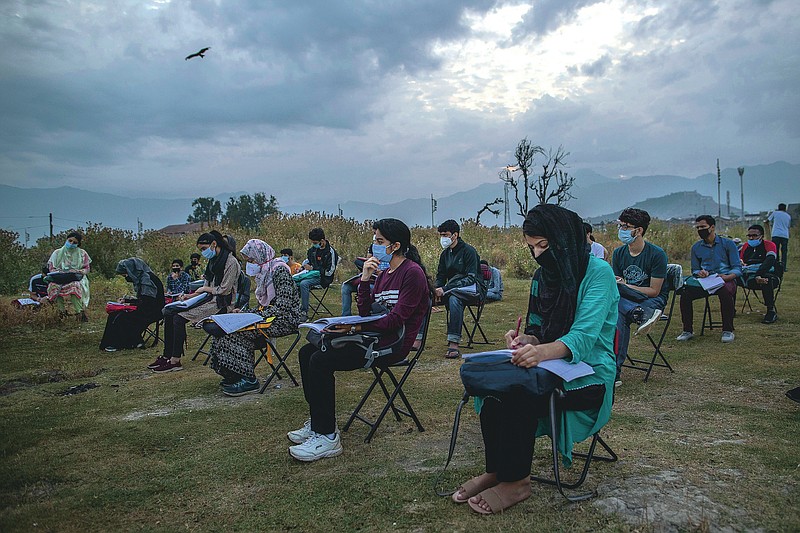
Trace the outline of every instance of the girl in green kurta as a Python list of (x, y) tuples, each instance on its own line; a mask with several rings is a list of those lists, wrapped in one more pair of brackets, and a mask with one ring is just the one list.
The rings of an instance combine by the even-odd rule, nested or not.
[[(567, 411), (559, 447), (565, 465), (571, 464), (572, 442), (580, 442), (599, 430), (609, 420), (616, 368), (613, 346), (617, 316), (618, 293), (613, 272), (607, 263), (591, 255), (583, 230), (582, 220), (576, 213), (554, 205), (540, 205), (530, 210), (523, 225), (524, 237), (539, 268), (533, 277), (525, 333), (518, 336), (512, 329), (505, 336), (507, 347), (513, 350), (512, 362), (523, 367), (536, 366), (540, 361), (562, 358), (571, 363), (585, 362), (594, 368), (594, 374), (565, 383)], [(531, 493), (530, 476), (535, 437), (548, 433), (548, 397), (533, 397), (520, 394), (508, 394), (479, 400), (481, 426), (485, 448), (486, 472), (464, 483), (452, 496), (456, 503), (468, 502), (471, 509), (483, 514), (497, 513), (529, 497)]]

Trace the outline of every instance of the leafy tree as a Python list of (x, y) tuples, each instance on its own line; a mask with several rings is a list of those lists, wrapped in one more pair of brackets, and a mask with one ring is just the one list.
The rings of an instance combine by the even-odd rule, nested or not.
[(278, 214), (279, 212), (277, 199), (271, 194), (268, 200), (264, 193), (257, 193), (253, 195), (242, 195), (237, 198), (230, 198), (226, 204), (225, 213), (222, 218), (224, 222), (234, 227), (238, 227), (252, 230), (257, 228), (263, 219), (270, 215)]
[[(546, 152), (541, 146), (533, 145), (526, 137), (520, 141), (515, 150), (515, 156), (516, 164), (508, 166), (499, 174), (499, 178), (510, 186), (514, 191), (514, 199), (518, 208), (518, 214), (524, 217), (530, 208), (531, 193), (538, 200), (538, 204), (544, 204), (554, 200), (557, 205), (562, 205), (573, 197), (569, 191), (574, 184), (574, 178), (565, 171), (568, 154), (561, 145), (555, 151), (550, 149)], [(541, 174), (535, 175), (535, 160), (538, 155), (545, 159), (541, 165)]]
[(192, 202), (192, 206), (194, 209), (193, 213), (187, 218), (187, 222), (192, 223), (204, 223), (210, 226), (211, 225), (218, 222), (222, 213), (221, 204), (219, 200), (216, 200), (212, 197), (201, 197), (196, 199)]

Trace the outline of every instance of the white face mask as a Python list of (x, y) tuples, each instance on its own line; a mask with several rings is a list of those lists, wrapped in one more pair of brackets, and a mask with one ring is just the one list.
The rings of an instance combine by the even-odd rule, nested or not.
[(442, 248), (445, 249), (452, 245), (453, 241), (452, 239), (453, 238), (441, 236), (443, 237), (440, 237), (440, 243)]
[(252, 276), (256, 276), (260, 271), (260, 265), (253, 263), (248, 263), (250, 262), (246, 263), (246, 268), (245, 270), (247, 275)]

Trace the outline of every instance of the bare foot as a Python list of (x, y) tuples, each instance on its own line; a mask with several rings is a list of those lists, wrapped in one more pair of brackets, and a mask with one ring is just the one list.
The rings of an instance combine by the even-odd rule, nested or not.
[(502, 482), (493, 487), (486, 489), (477, 495), (468, 499), (468, 504), (472, 509), (481, 514), (498, 514), (531, 496), (531, 487), (529, 478), (527, 477), (521, 480), (513, 482)]
[(498, 483), (495, 473), (485, 473), (475, 477), (462, 484), (452, 495), (452, 500), (456, 503), (466, 503), (469, 498), (478, 494), (488, 488), (495, 487)]

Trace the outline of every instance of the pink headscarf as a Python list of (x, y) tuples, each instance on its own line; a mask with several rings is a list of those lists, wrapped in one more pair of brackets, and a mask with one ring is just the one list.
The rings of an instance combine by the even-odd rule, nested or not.
[(259, 267), (259, 272), (255, 275), (256, 283), (256, 289), (255, 293), (258, 301), (262, 306), (268, 306), (275, 296), (275, 291), (273, 281), (273, 275), (276, 270), (282, 268), (289, 270), (289, 266), (279, 258), (275, 260), (275, 253), (272, 247), (263, 241), (256, 239), (250, 239), (243, 247), (240, 252), (255, 262)]

